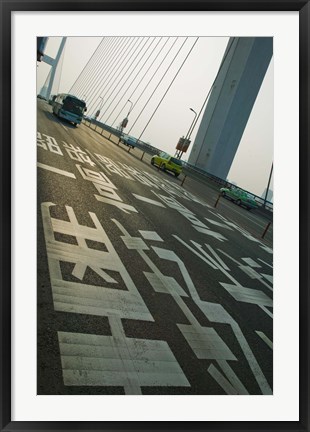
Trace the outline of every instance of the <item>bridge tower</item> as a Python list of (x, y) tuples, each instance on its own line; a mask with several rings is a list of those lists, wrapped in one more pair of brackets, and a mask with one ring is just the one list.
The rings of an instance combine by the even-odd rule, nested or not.
[(211, 91), (210, 96), (189, 157), (188, 162), (218, 177), (226, 179), (255, 101), (269, 64), (273, 53), (273, 39), (269, 37), (240, 37), (236, 38), (230, 38), (217, 76)]
[(63, 37), (61, 42), (56, 56), (54, 59), (44, 53), (43, 54), (40, 61), (42, 61), (50, 65), (51, 69), (48, 76), (46, 81), (40, 92), (40, 95), (44, 97), (48, 100), (49, 100), (51, 94), (57, 68), (59, 62), (64, 49), (66, 43), (67, 37)]

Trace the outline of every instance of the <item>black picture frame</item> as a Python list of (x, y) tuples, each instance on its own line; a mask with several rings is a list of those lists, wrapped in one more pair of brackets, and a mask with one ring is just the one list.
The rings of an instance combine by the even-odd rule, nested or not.
[[(212, 0), (176, 1), (130, 0), (126, 1), (110, 0), (87, 1), (82, 0), (68, 1), (58, 1), (32, 0), (18, 1), (0, 0), (1, 28), (1, 85), (0, 89), (1, 111), (1, 141), (0, 150), (1, 172), (1, 261), (0, 265), (1, 285), (0, 296), (1, 318), (1, 334), (0, 417), (1, 431), (50, 431), (85, 430), (89, 431), (130, 430), (157, 431), (173, 430), (242, 431), (310, 431), (309, 422), (309, 280), (309, 122), (309, 49), (309, 24), (310, 12), (309, 1), (299, 0)], [(224, 422), (220, 421), (212, 422), (138, 422), (109, 422), (43, 421), (35, 422), (11, 421), (11, 281), (11, 219), (12, 215), (11, 206), (11, 73), (11, 13), (17, 11), (113, 11), (116, 9), (124, 11), (264, 11), (299, 11), (300, 36), (299, 45), (300, 110), (299, 123), (300, 137), (299, 141), (300, 187), (299, 193), (300, 211), (300, 265), (299, 269), (300, 277), (300, 296), (299, 309), (300, 341), (299, 365), (300, 369), (299, 388), (299, 421), (286, 422), (282, 421)], [(289, 198), (288, 205), (296, 205)]]

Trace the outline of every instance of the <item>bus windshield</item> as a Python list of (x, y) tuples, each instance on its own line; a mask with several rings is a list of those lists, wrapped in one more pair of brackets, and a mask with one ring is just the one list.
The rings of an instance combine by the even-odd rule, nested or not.
[(70, 97), (67, 96), (64, 101), (63, 105), (63, 109), (78, 115), (83, 115), (84, 110), (86, 105), (84, 101)]

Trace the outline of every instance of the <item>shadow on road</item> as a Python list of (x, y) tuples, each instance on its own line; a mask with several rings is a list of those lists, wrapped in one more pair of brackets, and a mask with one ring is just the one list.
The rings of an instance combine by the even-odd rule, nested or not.
[(64, 119), (61, 119), (57, 117), (57, 116), (50, 112), (46, 112), (45, 110), (44, 114), (49, 121), (52, 121), (56, 123), (60, 123), (64, 125), (69, 128), (74, 129), (76, 129), (76, 127), (70, 122)]

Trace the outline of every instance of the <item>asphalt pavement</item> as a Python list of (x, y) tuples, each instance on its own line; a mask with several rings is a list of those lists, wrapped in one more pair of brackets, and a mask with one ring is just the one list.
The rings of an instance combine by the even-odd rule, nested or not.
[(38, 100), (37, 125), (37, 268), (38, 394), (109, 394), (200, 395), (271, 394), (273, 383), (273, 270), (272, 227), (262, 236), (268, 222), (262, 215), (247, 211), (224, 199), (220, 199), (215, 207), (218, 196), (218, 190), (187, 176), (176, 178), (171, 174), (163, 172), (150, 164), (150, 156), (136, 148), (131, 150), (108, 133), (96, 131), (84, 124), (76, 127), (53, 116), (50, 105)]

